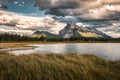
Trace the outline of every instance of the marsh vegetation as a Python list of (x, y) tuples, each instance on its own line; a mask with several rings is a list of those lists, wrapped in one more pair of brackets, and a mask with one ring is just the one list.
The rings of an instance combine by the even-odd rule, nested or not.
[(102, 59), (96, 56), (91, 54), (89, 56), (88, 54), (80, 55), (72, 53), (70, 54), (33, 54), (21, 55), (17, 56), (10, 54), (6, 52), (0, 52), (0, 80), (119, 80), (120, 78), (120, 74), (119, 76), (120, 70), (120, 61), (108, 61), (104, 59)]

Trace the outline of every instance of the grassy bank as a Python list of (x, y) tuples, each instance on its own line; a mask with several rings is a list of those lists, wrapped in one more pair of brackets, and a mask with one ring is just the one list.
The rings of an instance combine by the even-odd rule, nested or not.
[(17, 56), (3, 52), (0, 52), (0, 80), (119, 80), (120, 78), (120, 74), (119, 76), (120, 70), (120, 61), (107, 61), (96, 56), (92, 55), (86, 55), (68, 54), (64, 54), (66, 55), (60, 54), (37, 54), (21, 55)]
[(0, 43), (0, 48), (11, 48), (20, 47), (24, 47), (29, 44), (31, 43), (23, 42), (7, 42), (5, 43)]
[[(40, 42), (42, 41), (36, 42), (31, 42), (27, 41), (29, 42), (8, 42), (0, 43), (0, 49), (3, 48), (14, 48), (25, 47), (29, 47), (26, 45), (37, 44), (58, 44), (71, 43), (88, 43), (90, 42), (79, 42), (75, 41), (75, 42), (74, 41), (72, 42), (68, 41), (64, 42)], [(103, 43), (101, 42), (92, 42), (95, 43)], [(105, 42), (108, 43), (114, 43), (112, 42)]]

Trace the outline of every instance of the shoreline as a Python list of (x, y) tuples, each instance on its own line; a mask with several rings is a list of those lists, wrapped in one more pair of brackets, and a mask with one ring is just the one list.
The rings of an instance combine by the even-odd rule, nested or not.
[[(26, 45), (33, 44), (66, 44), (79, 43), (99, 43), (103, 44), (104, 43), (104, 44), (111, 43), (116, 43), (118, 42), (0, 42), (0, 49), (9, 48), (13, 48), (26, 47), (31, 47)], [(119, 44), (120, 43), (118, 43), (118, 44)]]
[(0, 51), (11, 51), (24, 50), (35, 49), (37, 47), (33, 46), (35, 47), (27, 46), (29, 47), (25, 47), (13, 48), (4, 48), (0, 49)]

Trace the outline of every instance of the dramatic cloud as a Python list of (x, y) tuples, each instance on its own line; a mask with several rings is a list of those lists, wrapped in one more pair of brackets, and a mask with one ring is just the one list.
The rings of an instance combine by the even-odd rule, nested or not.
[[(0, 0), (1, 1), (7, 1), (11, 2), (11, 1), (15, 4), (16, 4), (20, 3), (25, 4), (25, 2), (35, 1), (35, 5), (33, 5), (37, 7), (41, 10), (44, 10), (46, 15), (47, 14), (53, 15), (57, 17), (60, 16), (58, 17), (62, 16), (61, 17), (67, 16), (71, 16), (75, 18), (79, 21), (89, 21), (87, 20), (91, 21), (95, 20), (102, 21), (100, 20), (105, 21), (114, 20), (118, 20), (120, 13), (120, 0), (23, 0), (19, 1), (15, 0)], [(73, 20), (74, 22), (74, 19)]]
[(112, 25), (108, 27), (98, 28), (99, 30), (115, 38), (118, 37), (120, 37), (120, 23), (113, 23)]
[[(20, 32), (22, 33), (31, 34), (35, 31), (39, 30), (43, 30), (51, 32), (57, 34), (59, 30), (61, 30), (65, 25), (64, 23), (57, 21), (59, 20), (55, 20), (52, 18), (47, 16), (45, 17), (39, 18), (35, 17), (25, 16), (17, 14), (10, 12), (4, 11), (0, 11), (0, 26), (1, 24), (0, 29), (0, 31), (3, 32), (17, 32), (21, 33)], [(28, 32), (30, 33), (27, 33)]]
[(0, 8), (7, 9), (9, 8), (5, 5), (1, 3), (0, 4)]
[(38, 6), (40, 10), (45, 10), (47, 15), (48, 14), (49, 14), (57, 16), (70, 16), (79, 17), (85, 19), (104, 19), (106, 16), (106, 19), (109, 19), (110, 15), (116, 14), (116, 13), (120, 12), (120, 0), (35, 0), (36, 2), (36, 6)]

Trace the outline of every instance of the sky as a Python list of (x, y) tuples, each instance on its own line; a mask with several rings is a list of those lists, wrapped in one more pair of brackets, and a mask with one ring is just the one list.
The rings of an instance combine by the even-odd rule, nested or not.
[(113, 37), (120, 37), (120, 0), (0, 0), (0, 32), (8, 32), (19, 33), (29, 35), (33, 33), (38, 30), (42, 31), (43, 30), (57, 34), (58, 34), (59, 31), (64, 28), (67, 22), (73, 22), (84, 26), (89, 27), (95, 28), (102, 32), (107, 34)]

